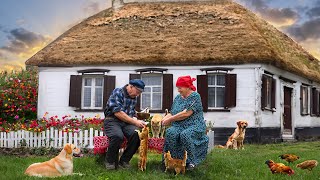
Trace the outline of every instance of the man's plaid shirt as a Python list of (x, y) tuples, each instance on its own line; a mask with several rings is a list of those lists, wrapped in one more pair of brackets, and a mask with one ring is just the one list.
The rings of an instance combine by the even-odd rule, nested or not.
[(106, 109), (104, 111), (105, 117), (114, 117), (114, 113), (121, 111), (125, 112), (128, 116), (133, 117), (135, 114), (135, 106), (137, 102), (137, 98), (131, 98), (128, 93), (126, 89), (127, 85), (125, 87), (119, 88), (114, 89), (108, 100), (106, 105)]

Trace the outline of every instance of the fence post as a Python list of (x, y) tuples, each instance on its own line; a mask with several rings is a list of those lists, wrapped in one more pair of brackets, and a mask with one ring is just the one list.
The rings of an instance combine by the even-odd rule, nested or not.
[(79, 147), (83, 147), (83, 132), (84, 131), (80, 130), (79, 135)]
[(54, 147), (57, 148), (58, 146), (58, 130), (54, 130)]
[(88, 144), (88, 130), (85, 130), (84, 135), (84, 146), (85, 148)]
[(90, 128), (89, 134), (90, 132), (89, 141), (89, 148), (93, 148), (93, 128)]

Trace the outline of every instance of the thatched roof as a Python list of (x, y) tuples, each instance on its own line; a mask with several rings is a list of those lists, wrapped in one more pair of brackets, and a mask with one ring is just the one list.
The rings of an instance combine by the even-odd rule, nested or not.
[(96, 65), (145, 65), (149, 66), (166, 65), (215, 65), (257, 63), (271, 64), (282, 69), (301, 75), (309, 79), (320, 82), (320, 70), (319, 61), (307, 52), (290, 38), (240, 5), (229, 1), (215, 0), (211, 2), (141, 3), (129, 3), (116, 11), (111, 8), (103, 11), (85, 20), (72, 28), (36, 54), (27, 61), (26, 65), (45, 66), (73, 66)]

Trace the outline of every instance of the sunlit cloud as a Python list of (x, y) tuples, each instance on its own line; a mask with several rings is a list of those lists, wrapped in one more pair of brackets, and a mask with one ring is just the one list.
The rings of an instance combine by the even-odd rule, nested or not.
[(8, 41), (4, 46), (0, 47), (0, 60), (1, 70), (8, 70), (24, 68), (25, 66), (25, 61), (48, 44), (52, 39), (52, 38), (48, 36), (44, 36), (30, 31), (23, 28), (15, 28), (17, 29), (12, 29), (7, 36)]

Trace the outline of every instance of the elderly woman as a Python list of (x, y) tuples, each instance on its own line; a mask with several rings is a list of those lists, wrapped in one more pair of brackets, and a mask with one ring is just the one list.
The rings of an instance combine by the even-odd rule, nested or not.
[(163, 125), (167, 125), (172, 124), (172, 126), (166, 130), (164, 149), (164, 152), (170, 151), (173, 158), (183, 159), (184, 150), (186, 150), (188, 154), (187, 165), (187, 169), (191, 170), (202, 161), (206, 158), (208, 143), (208, 138), (205, 133), (206, 127), (203, 115), (203, 110), (200, 95), (195, 91), (196, 89), (192, 82), (196, 80), (196, 79), (189, 76), (183, 76), (178, 78), (176, 85), (180, 94), (175, 97), (170, 113), (163, 118), (162, 123)]

